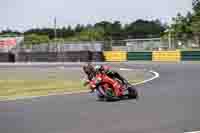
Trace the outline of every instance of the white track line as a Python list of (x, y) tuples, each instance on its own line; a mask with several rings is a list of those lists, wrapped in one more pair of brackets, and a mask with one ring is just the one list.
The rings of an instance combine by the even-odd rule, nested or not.
[(151, 73), (155, 75), (155, 76), (152, 77), (152, 78), (145, 80), (144, 81), (133, 84), (134, 85), (138, 85), (146, 83), (151, 81), (155, 79), (160, 77), (159, 73), (156, 72), (151, 70), (152, 71), (148, 71)]
[(125, 68), (120, 68), (121, 71), (133, 71), (133, 69)]
[(200, 133), (200, 131), (194, 131), (192, 132), (183, 132), (186, 133)]
[[(133, 84), (134, 85), (138, 85), (146, 83), (160, 77), (159, 73), (156, 72), (152, 70), (148, 72), (152, 73), (154, 76), (151, 78), (146, 80)], [(132, 71), (135, 69), (124, 68), (120, 68), (120, 70), (125, 71)]]
[[(35, 96), (31, 96), (19, 97), (13, 98), (2, 100), (0, 100), (0, 101), (13, 101), (20, 100), (31, 99), (50, 96), (66, 95), (78, 94), (90, 92), (87, 90), (83, 90), (85, 91), (72, 92), (56, 93), (45, 95)], [(159, 73), (158, 73), (154, 71), (148, 71), (151, 73), (155, 75), (155, 76), (152, 77), (152, 78), (145, 80), (144, 81), (133, 84), (134, 85), (138, 85), (146, 83), (155, 79), (159, 77)], [(128, 71), (132, 71), (135, 69), (121, 68), (120, 69), (121, 70)], [(1, 96), (0, 95), (0, 99), (2, 98), (6, 98), (7, 97)]]

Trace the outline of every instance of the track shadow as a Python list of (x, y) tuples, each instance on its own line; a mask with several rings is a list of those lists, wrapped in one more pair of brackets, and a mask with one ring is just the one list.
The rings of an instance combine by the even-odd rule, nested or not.
[(123, 98), (119, 99), (114, 99), (104, 100), (106, 99), (102, 100), (97, 99), (96, 101), (99, 102), (108, 102), (109, 103), (123, 101), (134, 101), (132, 100), (138, 101), (140, 99), (138, 98)]

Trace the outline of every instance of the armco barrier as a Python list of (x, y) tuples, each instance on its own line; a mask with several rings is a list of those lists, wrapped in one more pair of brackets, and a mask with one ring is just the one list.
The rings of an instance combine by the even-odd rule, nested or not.
[(181, 59), (181, 52), (179, 51), (153, 51), (152, 58), (153, 61), (170, 61), (168, 62), (173, 61), (180, 61)]
[(128, 61), (137, 60), (146, 60), (151, 61), (152, 59), (152, 52), (129, 52), (128, 51), (127, 56)]
[(105, 51), (104, 53), (105, 61), (112, 62), (120, 62), (127, 61), (127, 52), (121, 51)]
[(9, 54), (7, 53), (0, 53), (0, 62), (9, 62)]
[(91, 59), (92, 53), (90, 52), (86, 51), (82, 51), (78, 52), (80, 51), (75, 52), (77, 51), (73, 52), (69, 51), (70, 52), (65, 52), (64, 55), (64, 62), (87, 62), (93, 60)]
[(105, 60), (104, 57), (103, 53), (101, 52), (92, 52), (92, 61), (101, 62), (103, 62)]
[(57, 54), (52, 52), (53, 53), (48, 52), (50, 53), (38, 52), (29, 52), (31, 53), (27, 52), (22, 52), (18, 53), (18, 60), (16, 61), (21, 62), (56, 62), (57, 58)]
[(181, 60), (184, 61), (200, 61), (200, 51), (182, 51), (181, 54)]

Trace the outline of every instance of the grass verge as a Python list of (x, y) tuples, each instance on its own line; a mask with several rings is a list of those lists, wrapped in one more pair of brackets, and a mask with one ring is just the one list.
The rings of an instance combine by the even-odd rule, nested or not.
[[(47, 95), (50, 94), (55, 93), (72, 92), (76, 92), (86, 90), (88, 90), (88, 88), (83, 86), (82, 82), (77, 80), (54, 80), (0, 80), (0, 100), (3, 100), (14, 99), (18, 97), (37, 96)], [(141, 81), (144, 79), (136, 79), (129, 82), (134, 83), (136, 83)]]

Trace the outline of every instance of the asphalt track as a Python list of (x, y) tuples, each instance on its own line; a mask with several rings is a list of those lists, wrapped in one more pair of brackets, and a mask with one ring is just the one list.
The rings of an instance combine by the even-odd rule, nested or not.
[(140, 98), (138, 101), (132, 100), (127, 100), (116, 102), (99, 102), (95, 100), (95, 97), (89, 94), (71, 95), (56, 96), (44, 97), (32, 99), (21, 100), (6, 102), (0, 102), (0, 132), (3, 133), (179, 133), (200, 130), (200, 64), (186, 63), (182, 64), (168, 63), (154, 63), (136, 64), (129, 63), (125, 64), (130, 68), (137, 68), (153, 70), (157, 71), (161, 77), (143, 85), (137, 86), (140, 94)]

